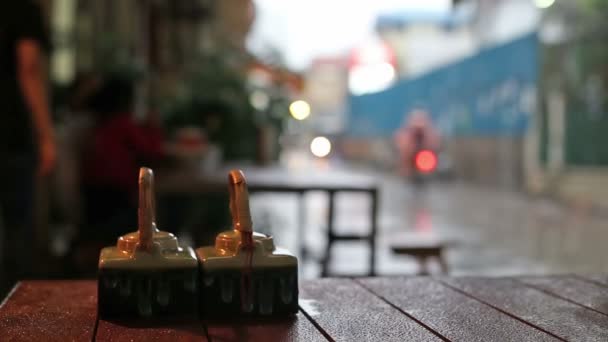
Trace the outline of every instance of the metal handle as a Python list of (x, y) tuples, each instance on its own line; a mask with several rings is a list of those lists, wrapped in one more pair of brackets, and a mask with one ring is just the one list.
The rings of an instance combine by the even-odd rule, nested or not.
[(250, 211), (247, 185), (244, 174), (241, 170), (231, 170), (228, 177), (230, 198), (230, 208), (232, 219), (234, 229), (242, 233), (242, 247), (249, 247), (253, 244), (252, 239), (252, 221)]
[(155, 210), (154, 187), (154, 176), (153, 172), (150, 168), (142, 167), (139, 173), (139, 197), (138, 220), (138, 226), (139, 238), (138, 249), (143, 251), (150, 252), (152, 251), (153, 243), (153, 235), (156, 230), (155, 223)]

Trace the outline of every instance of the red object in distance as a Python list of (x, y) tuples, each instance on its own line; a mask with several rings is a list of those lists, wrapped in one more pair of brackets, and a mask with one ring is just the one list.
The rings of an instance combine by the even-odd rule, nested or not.
[(415, 166), (418, 171), (424, 173), (429, 173), (433, 172), (436, 168), (438, 162), (436, 154), (432, 151), (428, 150), (421, 150), (416, 153), (415, 158)]

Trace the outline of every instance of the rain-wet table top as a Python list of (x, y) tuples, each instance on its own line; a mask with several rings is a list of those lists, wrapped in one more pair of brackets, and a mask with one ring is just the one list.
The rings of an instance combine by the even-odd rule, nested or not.
[(167, 319), (151, 321), (98, 320), (96, 311), (97, 286), (95, 281), (24, 281), (16, 286), (0, 307), (0, 335), (2, 341), (323, 341), (543, 341), (608, 341), (608, 276), (592, 275), (564, 275), (505, 278), (453, 277), (328, 278), (301, 282), (299, 312), (295, 316), (279, 319), (236, 320), (212, 321), (200, 319)]

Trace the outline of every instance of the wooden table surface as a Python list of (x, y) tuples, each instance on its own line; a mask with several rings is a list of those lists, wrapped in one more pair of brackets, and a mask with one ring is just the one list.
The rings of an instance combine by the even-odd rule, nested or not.
[(349, 279), (345, 278), (330, 278), (302, 282), (300, 286), (300, 311), (296, 316), (286, 319), (273, 319), (240, 321), (168, 320), (149, 322), (98, 320), (96, 314), (96, 283), (92, 281), (26, 281), (17, 285), (0, 308), (0, 341), (299, 341), (579, 341), (608, 341), (608, 276), (572, 276), (498, 278), (410, 277)]

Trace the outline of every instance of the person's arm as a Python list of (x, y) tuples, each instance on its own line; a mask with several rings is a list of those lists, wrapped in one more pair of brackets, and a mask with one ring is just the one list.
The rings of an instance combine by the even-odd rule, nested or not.
[(18, 79), (24, 99), (30, 110), (32, 117), (33, 128), (38, 141), (39, 153), (39, 170), (42, 175), (48, 174), (54, 167), (56, 156), (56, 149), (54, 136), (46, 87), (46, 78), (43, 63), (42, 50), (38, 42), (32, 39), (23, 39), (17, 42)]

